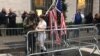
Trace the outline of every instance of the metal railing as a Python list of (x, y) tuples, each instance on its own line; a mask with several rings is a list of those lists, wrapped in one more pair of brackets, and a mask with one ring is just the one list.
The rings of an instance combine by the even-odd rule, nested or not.
[(25, 56), (25, 47), (26, 43), (25, 45), (25, 40), (23, 32), (23, 28), (0, 28), (0, 55), (14, 56)]
[[(1, 54), (4, 53), (14, 56), (23, 56), (27, 55), (28, 56), (37, 55), (46, 54), (46, 56), (54, 56), (56, 52), (72, 50), (78, 50), (81, 56), (83, 56), (82, 53), (83, 55), (81, 48), (92, 48), (90, 49), (94, 50), (89, 53), (91, 54), (95, 52), (95, 50), (98, 50), (99, 54), (100, 52), (98, 46), (98, 38), (99, 40), (98, 36), (99, 37), (97, 33), (98, 33), (98, 31), (97, 27), (94, 26), (96, 25), (91, 24), (93, 25), (88, 24), (90, 25), (85, 24), (87, 25), (83, 24), (85, 25), (81, 24), (83, 25), (70, 25), (68, 28), (64, 29), (58, 29), (48, 30), (50, 29), (45, 30), (46, 36), (46, 41), (45, 39), (44, 44), (47, 50), (46, 52), (41, 52), (41, 49), (40, 44), (38, 40), (38, 33), (41, 31), (33, 31), (35, 30), (30, 31), (26, 34), (22, 33), (24, 32), (24, 29), (22, 28), (0, 28), (0, 52)], [(61, 40), (60, 44), (59, 45), (56, 41), (56, 36), (55, 32), (58, 32), (59, 36)], [(60, 32), (63, 30), (67, 32), (68, 33), (61, 35), (63, 36), (60, 36)], [(28, 46), (30, 45), (29, 42), (31, 43), (31, 48)], [(28, 40), (30, 37), (31, 41)], [(50, 33), (53, 31), (53, 34)]]
[[(46, 45), (47, 51), (45, 52), (41, 52), (41, 47), (40, 49), (39, 43), (37, 39), (38, 37), (38, 33), (41, 31), (29, 31), (26, 36), (27, 37), (27, 55), (31, 56), (32, 55), (39, 55), (48, 53), (49, 55), (51, 52), (53, 56), (53, 53), (61, 51), (71, 50), (75, 49), (79, 50), (80, 55), (83, 56), (81, 50), (81, 48), (85, 47), (84, 48), (88, 47), (89, 48), (93, 48), (93, 52), (91, 51), (92, 54), (95, 50), (96, 47), (98, 50), (99, 51), (97, 43), (98, 43), (98, 40), (96, 32), (95, 26), (82, 26), (80, 27), (76, 27), (72, 28), (74, 27), (70, 28), (62, 29), (58, 29), (54, 30), (55, 29), (51, 30), (45, 30), (47, 39), (43, 42), (45, 42), (45, 47)], [(65, 31), (65, 29), (67, 33), (60, 37), (61, 41), (60, 45), (59, 46), (56, 42), (56, 37), (54, 32), (57, 31), (59, 34), (61, 30), (62, 31), (63, 29)], [(31, 38), (31, 39), (34, 38), (33, 39), (36, 38), (36, 42), (34, 43), (31, 41), (34, 45), (31, 45), (31, 47), (29, 47), (29, 40), (28, 39)], [(30, 34), (34, 34), (32, 35), (35, 37), (32, 37), (33, 36), (29, 37)], [(50, 32), (53, 31), (53, 33), (51, 36)], [(33, 48), (36, 47), (35, 49)]]

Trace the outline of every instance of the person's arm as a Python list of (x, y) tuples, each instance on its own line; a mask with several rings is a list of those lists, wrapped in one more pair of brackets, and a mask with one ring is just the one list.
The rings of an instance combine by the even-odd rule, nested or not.
[(39, 23), (37, 27), (36, 26), (36, 31), (45, 31), (46, 27), (46, 25), (44, 24), (39, 25)]

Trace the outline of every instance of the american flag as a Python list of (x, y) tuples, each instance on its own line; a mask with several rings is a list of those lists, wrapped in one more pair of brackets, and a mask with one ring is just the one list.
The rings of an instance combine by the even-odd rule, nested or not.
[(66, 34), (66, 29), (65, 18), (62, 11), (63, 11), (62, 8), (62, 0), (57, 0), (56, 7), (57, 12), (58, 10), (58, 14), (60, 14), (61, 18), (60, 19), (61, 23), (60, 21), (60, 26), (61, 30), (60, 35)]
[[(56, 39), (56, 43), (59, 44), (60, 44), (61, 39), (59, 37), (58, 30), (57, 32), (58, 27), (57, 20), (57, 16), (55, 8), (53, 9), (49, 12), (49, 15), (50, 19), (49, 17), (50, 23), (51, 34), (53, 34), (54, 32)], [(54, 27), (53, 28), (53, 26), (54, 26)], [(53, 29), (54, 29), (54, 30), (53, 31)]]
[[(60, 21), (60, 29), (63, 29), (60, 31), (60, 35), (62, 35), (66, 33), (66, 30), (62, 30), (66, 28), (64, 14), (63, 16), (62, 9), (62, 0), (56, 0), (56, 6), (50, 11), (49, 12), (49, 17), (50, 25), (51, 33), (55, 32), (53, 33), (55, 33), (56, 41), (57, 44), (60, 44), (61, 40), (61, 37), (59, 37), (58, 30), (57, 31), (58, 27), (58, 22), (57, 24), (58, 19), (57, 15), (59, 14), (61, 16), (60, 19), (61, 23)], [(52, 30), (55, 29), (54, 31)], [(53, 27), (54, 25), (54, 29)], [(57, 14), (57, 12), (58, 12), (58, 13)]]
[(66, 34), (66, 26), (65, 22), (64, 18), (65, 20), (63, 13), (61, 13), (61, 25), (60, 23), (61, 30), (60, 35), (63, 36), (61, 35)]

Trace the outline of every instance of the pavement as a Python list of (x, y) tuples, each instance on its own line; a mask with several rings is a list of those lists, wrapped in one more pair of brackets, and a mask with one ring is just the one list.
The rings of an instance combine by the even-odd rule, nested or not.
[[(25, 37), (22, 35), (14, 35), (12, 36), (0, 36), (0, 56), (8, 56), (6, 55), (13, 56), (25, 56)], [(54, 55), (55, 56), (80, 56), (79, 50), (77, 49), (78, 50), (74, 49), (72, 50), (67, 50), (66, 52), (66, 50), (58, 52), (52, 53), (47, 54), (46, 56), (52, 56), (53, 53)], [(82, 30), (80, 33), (81, 39), (80, 37), (81, 41), (86, 42), (96, 42), (92, 39), (95, 39), (90, 37), (93, 33), (93, 31), (90, 31), (90, 33), (86, 33), (88, 32)], [(100, 56), (100, 55), (93, 53), (95, 54), (90, 54), (90, 52), (89, 51), (85, 51), (86, 48), (82, 50), (82, 55), (85, 56)], [(73, 37), (73, 31), (68, 34), (70, 35), (68, 36)], [(73, 38), (73, 40), (78, 41), (79, 41), (79, 38)], [(78, 45), (74, 43), (76, 42), (72, 43), (74, 42), (70, 42), (71, 46), (73, 44)], [(99, 48), (100, 47), (100, 43), (99, 45), (100, 41), (98, 44)], [(39, 56), (41, 55), (36, 55)]]

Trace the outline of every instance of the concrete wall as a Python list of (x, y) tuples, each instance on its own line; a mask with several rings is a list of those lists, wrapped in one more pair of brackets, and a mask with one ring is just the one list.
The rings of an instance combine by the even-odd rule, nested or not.
[(2, 8), (6, 8), (8, 11), (9, 8), (13, 8), (11, 9), (14, 10), (17, 14), (18, 16), (16, 21), (17, 23), (21, 23), (21, 20), (20, 15), (24, 10), (29, 11), (30, 11), (31, 7), (30, 0), (0, 0), (0, 11)]
[[(68, 12), (66, 12), (67, 19), (66, 17), (67, 20), (65, 21), (69, 22), (73, 21), (74, 15), (76, 12), (77, 0), (65, 0), (68, 5)], [(93, 16), (97, 13), (99, 13), (99, 6), (100, 6), (99, 2), (100, 0), (93, 0)]]
[(93, 15), (96, 15), (94, 14), (99, 13), (99, 4), (100, 6), (99, 2), (100, 0), (93, 0)]
[(65, 4), (66, 2), (68, 6), (67, 9), (68, 7), (68, 12), (66, 12), (66, 17), (67, 15), (66, 22), (70, 22), (73, 21), (73, 18), (76, 12), (76, 7), (77, 3), (76, 5), (77, 1), (78, 0), (64, 0), (66, 1)]

